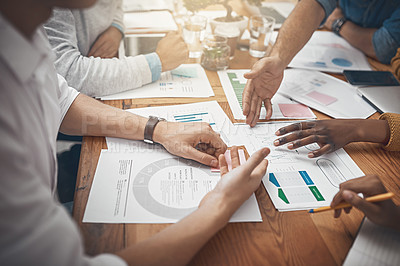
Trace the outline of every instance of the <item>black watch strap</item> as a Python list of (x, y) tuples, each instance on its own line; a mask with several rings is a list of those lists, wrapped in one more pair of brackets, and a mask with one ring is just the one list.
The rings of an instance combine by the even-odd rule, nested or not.
[(163, 118), (156, 117), (154, 116), (150, 116), (149, 119), (146, 124), (144, 132), (144, 141), (147, 143), (152, 144), (154, 143), (153, 138), (153, 136), (154, 130), (157, 124), (161, 121), (167, 121)]
[(342, 27), (345, 23), (347, 21), (345, 17), (343, 17), (336, 19), (332, 24), (332, 31), (339, 36), (340, 36), (340, 31)]

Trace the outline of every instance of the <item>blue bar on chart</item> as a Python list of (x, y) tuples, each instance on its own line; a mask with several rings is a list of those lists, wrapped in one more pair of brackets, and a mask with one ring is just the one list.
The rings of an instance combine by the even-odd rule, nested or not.
[(211, 126), (216, 124), (208, 112), (202, 112), (198, 113), (189, 114), (179, 115), (174, 115), (174, 117), (175, 121), (180, 122), (206, 122), (210, 124)]

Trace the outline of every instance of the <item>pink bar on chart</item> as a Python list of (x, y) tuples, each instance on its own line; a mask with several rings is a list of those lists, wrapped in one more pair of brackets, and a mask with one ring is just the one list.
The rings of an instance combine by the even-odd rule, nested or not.
[(311, 93), (305, 94), (309, 97), (312, 98), (322, 104), (327, 105), (331, 104), (332, 103), (337, 101), (337, 98), (331, 96), (326, 94), (321, 93), (316, 91), (309, 92)]
[[(231, 170), (232, 170), (232, 163), (231, 159), (230, 150), (227, 150), (224, 155), (228, 165), (228, 169)], [(243, 149), (239, 149), (238, 151), (239, 157), (240, 165), (244, 164), (246, 161), (246, 159), (245, 154)], [(211, 171), (214, 172), (220, 172), (219, 166), (218, 168), (211, 168)]]
[(311, 110), (306, 106), (301, 104), (295, 103), (283, 104), (279, 103), (278, 105), (281, 112), (282, 112), (283, 116), (287, 117), (298, 118), (296, 117), (303, 118), (313, 118), (314, 116)]

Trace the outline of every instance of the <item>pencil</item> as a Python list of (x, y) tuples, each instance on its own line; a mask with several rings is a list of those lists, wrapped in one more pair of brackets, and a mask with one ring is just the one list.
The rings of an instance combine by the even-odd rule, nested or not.
[[(366, 201), (371, 202), (378, 202), (390, 199), (394, 197), (394, 195), (392, 192), (389, 192), (385, 193), (365, 198)], [(348, 203), (342, 203), (333, 208), (329, 206), (325, 207), (321, 207), (316, 209), (313, 209), (309, 210), (309, 213), (314, 213), (326, 211), (331, 210), (340, 209), (345, 208), (353, 206), (352, 205)]]

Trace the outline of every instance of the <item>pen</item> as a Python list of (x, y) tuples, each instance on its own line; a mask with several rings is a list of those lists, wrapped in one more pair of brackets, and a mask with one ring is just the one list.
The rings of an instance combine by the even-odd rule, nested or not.
[[(394, 195), (392, 192), (388, 192), (386, 193), (385, 193), (369, 197), (365, 199), (366, 201), (371, 202), (378, 202), (390, 199), (394, 197)], [(351, 207), (352, 205), (348, 203), (342, 203), (333, 208), (329, 206), (325, 207), (318, 208), (309, 210), (309, 213), (314, 213), (326, 211), (331, 210), (339, 209), (344, 208)]]

